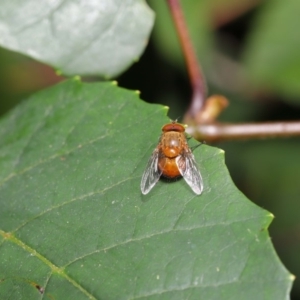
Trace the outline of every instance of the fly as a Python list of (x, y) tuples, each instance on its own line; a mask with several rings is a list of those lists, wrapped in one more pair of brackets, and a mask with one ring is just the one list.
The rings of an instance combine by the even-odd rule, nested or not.
[(187, 183), (191, 188), (195, 194), (200, 195), (203, 190), (203, 181), (192, 151), (189, 146), (186, 139), (184, 126), (174, 121), (167, 124), (162, 127), (162, 133), (158, 145), (154, 150), (149, 160), (146, 168), (143, 174), (141, 182), (141, 190), (143, 194), (148, 194), (155, 185), (161, 176), (172, 179), (182, 176)]

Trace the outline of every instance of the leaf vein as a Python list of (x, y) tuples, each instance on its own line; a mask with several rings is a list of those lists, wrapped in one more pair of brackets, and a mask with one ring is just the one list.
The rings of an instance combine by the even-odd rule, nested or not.
[(135, 176), (137, 177), (129, 177), (118, 182), (110, 186), (100, 190), (91, 192), (71, 199), (55, 206), (53, 206), (42, 212), (32, 218), (28, 220), (12, 231), (13, 232), (15, 233), (16, 232), (33, 221), (54, 210), (62, 207), (71, 203), (76, 202), (74, 201), (79, 201), (97, 194), (100, 194), (105, 192), (125, 182), (130, 180), (135, 179), (140, 176)]
[[(92, 255), (97, 254), (95, 253), (105, 252), (112, 249), (134, 242), (138, 242), (149, 239), (156, 236), (167, 234), (172, 232), (177, 233), (175, 232), (180, 232), (196, 230), (208, 227), (222, 226), (226, 226), (230, 225), (234, 223), (247, 221), (248, 219), (244, 219), (246, 220), (238, 220), (240, 221), (225, 223), (227, 222), (222, 222), (214, 224), (206, 224), (199, 226), (184, 228), (180, 228), (174, 229), (172, 228), (169, 230), (158, 232), (145, 236), (143, 236), (139, 238), (131, 238), (122, 242), (113, 245), (100, 249), (95, 250), (89, 253), (83, 255), (64, 265), (64, 268), (80, 260)], [(251, 218), (249, 219), (254, 219), (255, 218)]]

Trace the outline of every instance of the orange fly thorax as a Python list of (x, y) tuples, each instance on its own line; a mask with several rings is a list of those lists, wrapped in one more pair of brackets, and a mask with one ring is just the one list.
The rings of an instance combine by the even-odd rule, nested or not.
[(167, 124), (162, 127), (162, 134), (159, 145), (160, 157), (158, 162), (158, 166), (164, 176), (170, 178), (175, 178), (182, 175), (181, 174), (176, 163), (176, 159), (182, 152), (186, 144), (186, 140), (184, 132), (186, 131), (183, 125), (173, 122), (168, 124)]

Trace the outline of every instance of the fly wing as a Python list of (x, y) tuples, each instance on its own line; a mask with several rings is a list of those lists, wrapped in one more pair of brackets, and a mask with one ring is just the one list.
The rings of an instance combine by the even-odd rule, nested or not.
[(159, 151), (155, 149), (150, 158), (147, 164), (147, 166), (143, 174), (141, 182), (141, 191), (143, 194), (147, 194), (152, 189), (159, 179), (162, 173), (158, 167)]
[(203, 181), (199, 170), (196, 163), (193, 153), (189, 150), (190, 151), (186, 151), (181, 155), (176, 158), (176, 162), (179, 170), (184, 179), (187, 183), (197, 195), (201, 194), (203, 190)]

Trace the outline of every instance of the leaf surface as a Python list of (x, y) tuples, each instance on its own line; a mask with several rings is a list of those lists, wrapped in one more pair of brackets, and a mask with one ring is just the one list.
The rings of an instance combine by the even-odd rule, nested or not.
[(240, 193), (234, 185), (224, 164), (224, 154), (222, 150), (204, 145), (193, 151), (201, 170), (204, 182), (204, 193), (197, 197), (182, 179), (172, 183), (160, 181), (147, 196), (141, 195), (140, 180), (148, 159), (157, 142), (161, 127), (167, 120), (165, 107), (147, 104), (139, 99), (136, 92), (124, 90), (111, 83), (84, 83), (74, 80), (70, 80), (36, 94), (12, 111), (0, 123), (0, 298), (15, 299), (114, 299), (288, 299), (292, 278), (277, 257), (269, 238), (267, 228), (272, 219), (272, 215), (256, 206)]
[(0, 19), (0, 46), (22, 53), (56, 68), (66, 75), (100, 75), (104, 77), (111, 77), (119, 74), (139, 58), (147, 43), (149, 35), (153, 25), (154, 15), (143, 0), (112, 0), (90, 1), (74, 1), (20, 0), (16, 1), (5, 0), (1, 1)]

